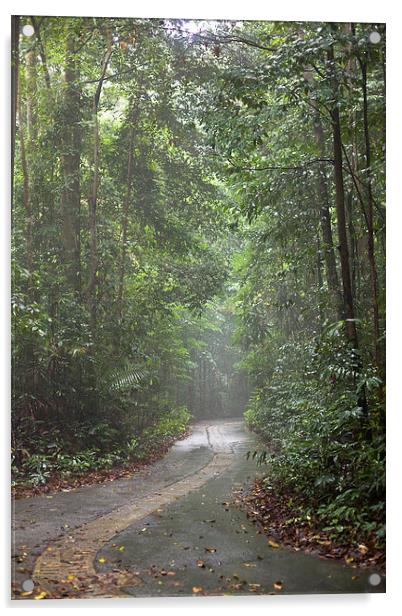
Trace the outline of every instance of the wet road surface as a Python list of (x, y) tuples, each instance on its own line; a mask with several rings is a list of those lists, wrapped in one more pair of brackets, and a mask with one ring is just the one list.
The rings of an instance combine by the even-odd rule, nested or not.
[[(246, 431), (242, 421), (237, 419), (196, 423), (190, 437), (177, 443), (163, 459), (133, 477), (56, 494), (15, 501), (15, 556), (24, 552), (28, 555), (15, 569), (15, 579), (20, 583), (31, 575), (37, 584), (45, 588), (76, 573), (83, 582), (88, 579), (88, 596), (179, 596), (196, 594), (343, 593), (384, 592), (384, 582), (374, 587), (369, 582), (370, 571), (354, 569), (342, 563), (323, 559), (284, 548), (274, 549), (268, 545), (267, 540), (247, 518), (244, 513), (229, 505), (233, 490), (253, 478), (258, 472), (254, 462), (245, 458), (246, 452), (255, 446), (255, 437)], [(102, 589), (102, 579), (114, 577), (113, 591)], [(98, 576), (98, 585), (93, 581)]]

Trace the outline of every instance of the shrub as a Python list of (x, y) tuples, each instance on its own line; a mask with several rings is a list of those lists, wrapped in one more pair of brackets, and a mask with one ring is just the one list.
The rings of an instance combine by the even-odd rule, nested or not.
[[(279, 489), (288, 489), (299, 495), (304, 503), (306, 512), (318, 514), (329, 532), (337, 536), (352, 525), (356, 533), (375, 532), (380, 539), (384, 534), (385, 456), (385, 437), (378, 420), (379, 416), (375, 394), (382, 381), (374, 374), (358, 374), (353, 356), (347, 348), (332, 345), (331, 356), (337, 359), (328, 363), (328, 340), (324, 339), (311, 344), (299, 340), (283, 347), (272, 377), (267, 385), (256, 390), (244, 416), (250, 428), (261, 434), (268, 446), (265, 456), (259, 457), (269, 465), (269, 483), (274, 482)], [(359, 402), (359, 384), (364, 381), (370, 412), (367, 418)], [(369, 379), (371, 389), (366, 385)]]

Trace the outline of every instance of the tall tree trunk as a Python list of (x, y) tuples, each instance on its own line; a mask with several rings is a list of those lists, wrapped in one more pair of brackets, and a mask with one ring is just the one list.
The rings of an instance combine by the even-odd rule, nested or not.
[[(93, 350), (96, 351), (97, 341), (97, 296), (98, 280), (97, 276), (98, 264), (97, 214), (98, 195), (99, 183), (99, 158), (100, 154), (98, 110), (103, 83), (112, 52), (112, 39), (111, 32), (108, 33), (107, 49), (102, 63), (101, 74), (94, 96), (93, 103), (93, 158), (92, 183), (90, 193), (88, 198), (90, 234), (90, 256), (88, 289), (87, 294), (90, 319), (90, 327)], [(97, 375), (95, 367), (95, 362), (91, 362), (90, 374), (91, 388), (93, 393), (92, 398), (92, 404), (95, 411), (98, 409), (98, 390)]]
[[(349, 265), (349, 255), (346, 224), (345, 199), (343, 176), (342, 145), (340, 117), (338, 103), (338, 82), (336, 74), (334, 51), (333, 44), (328, 49), (329, 74), (332, 88), (333, 100), (331, 111), (333, 138), (334, 167), (338, 234), (341, 265), (344, 310), (346, 323), (346, 336), (355, 353), (356, 367), (357, 372), (361, 370), (361, 360), (358, 354), (359, 345), (355, 319), (354, 302)], [(368, 406), (364, 387), (358, 395), (358, 404), (362, 408), (366, 422), (368, 415)], [(366, 428), (368, 437), (371, 437), (370, 428)]]
[[(323, 246), (326, 276), (329, 291), (338, 319), (342, 318), (342, 297), (340, 292), (334, 247), (331, 220), (329, 205), (329, 196), (326, 175), (325, 165), (323, 162), (318, 164), (318, 185), (320, 201), (319, 206), (320, 222)], [(323, 129), (320, 116), (317, 109), (313, 119), (314, 136), (319, 150), (319, 154), (323, 159), (325, 156), (325, 141)]]
[(66, 42), (64, 104), (64, 126), (62, 138), (62, 152), (61, 157), (64, 182), (61, 198), (61, 209), (63, 224), (63, 239), (65, 258), (66, 275), (72, 289), (79, 295), (81, 286), (80, 249), (80, 150), (81, 146), (80, 111), (80, 91), (78, 85), (78, 79), (79, 75), (75, 49), (75, 35), (72, 28), (68, 27)]
[(352, 294), (356, 301), (358, 289), (356, 283), (358, 264), (357, 259), (356, 236), (357, 238), (354, 221), (353, 195), (352, 191), (348, 191), (345, 201), (348, 241), (348, 246), (350, 262), (351, 281), (352, 289)]
[(34, 267), (33, 244), (33, 221), (34, 215), (32, 182), (33, 180), (32, 165), (37, 146), (37, 120), (36, 97), (36, 58), (34, 53), (31, 49), (26, 55), (26, 121), (24, 117), (21, 91), (19, 92), (18, 101), (19, 136), (20, 140), (21, 160), (23, 175), (23, 199), (26, 216), (26, 259), (27, 269), (29, 273), (28, 288), (28, 295), (31, 301), (34, 301), (33, 276)]
[(88, 290), (88, 299), (92, 340), (95, 342), (97, 321), (97, 279), (98, 257), (97, 232), (97, 208), (99, 181), (99, 132), (98, 109), (103, 83), (112, 52), (112, 39), (110, 33), (108, 39), (108, 47), (103, 60), (101, 74), (94, 97), (93, 104), (93, 120), (94, 124), (93, 131), (93, 173), (91, 191), (88, 199), (90, 227), (90, 266)]
[(363, 116), (365, 147), (366, 170), (367, 186), (367, 210), (368, 246), (367, 244), (370, 273), (371, 293), (371, 297), (373, 320), (374, 342), (375, 359), (378, 367), (382, 366), (382, 352), (380, 340), (379, 310), (378, 307), (378, 281), (375, 257), (374, 230), (373, 202), (372, 185), (371, 152), (368, 117), (367, 77), (367, 63), (358, 56), (361, 70), (362, 78), (363, 110)]
[(16, 122), (18, 107), (18, 93), (19, 71), (19, 40), (20, 16), (12, 16), (11, 19), (11, 187), (12, 207), (14, 203), (14, 169), (15, 153), (16, 131)]
[(321, 268), (322, 264), (321, 261), (321, 257), (322, 251), (319, 231), (317, 230), (316, 240), (317, 246), (316, 264), (317, 270), (317, 284), (318, 306), (318, 313), (319, 319), (320, 329), (322, 329), (324, 318), (322, 302), (321, 297), (323, 284), (323, 280)]
[[(33, 181), (33, 161), (37, 148), (36, 78), (36, 58), (34, 53), (31, 49), (25, 56), (26, 61), (25, 74), (26, 113), (24, 118), (21, 87), (18, 92), (18, 118), (20, 151), (23, 180), (23, 201), (26, 219), (26, 230), (25, 234), (26, 246), (26, 265), (28, 273), (27, 286), (26, 290), (28, 302), (32, 305), (35, 300), (34, 274), (33, 233), (34, 209), (32, 185)], [(37, 387), (38, 370), (37, 371), (33, 339), (29, 338), (24, 350), (25, 358), (25, 389), (31, 396), (30, 413), (34, 416), (33, 404)]]
[(30, 190), (30, 178), (26, 152), (25, 124), (23, 115), (21, 97), (21, 92), (19, 93), (18, 108), (19, 132), (19, 137), (21, 157), (21, 162), (23, 177), (23, 201), (26, 217), (26, 262), (29, 275), (28, 284), (28, 293), (30, 293), (33, 267), (32, 246), (32, 216)]
[(132, 194), (133, 160), (134, 132), (133, 113), (132, 115), (128, 129), (128, 152), (127, 163), (126, 186), (126, 192), (123, 206), (122, 229), (122, 240), (120, 261), (119, 270), (118, 297), (117, 301), (119, 325), (120, 328), (123, 320), (124, 304), (124, 283), (126, 263), (128, 230), (129, 212)]
[(336, 201), (337, 223), (340, 255), (344, 314), (346, 322), (346, 335), (353, 348), (358, 349), (358, 341), (355, 320), (354, 303), (352, 291), (351, 278), (349, 266), (349, 254), (347, 237), (343, 172), (341, 131), (339, 109), (337, 102), (338, 96), (338, 84), (335, 69), (335, 62), (333, 46), (331, 45), (328, 51), (328, 56), (329, 70), (334, 100), (331, 112), (333, 143), (334, 168)]
[(49, 93), (51, 93), (51, 84), (50, 75), (47, 63), (46, 55), (40, 31), (40, 26), (35, 17), (31, 16), (31, 22), (33, 27), (35, 31), (35, 34), (39, 49), (39, 54), (42, 64), (46, 86)]

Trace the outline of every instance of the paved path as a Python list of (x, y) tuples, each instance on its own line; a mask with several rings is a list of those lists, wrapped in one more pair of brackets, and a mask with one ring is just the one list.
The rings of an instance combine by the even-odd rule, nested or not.
[(190, 437), (177, 443), (163, 459), (132, 477), (55, 494), (16, 501), (14, 517), (14, 580), (19, 584), (28, 579), (33, 579), (37, 587), (50, 593), (86, 596), (139, 596), (213, 594), (359, 592), (382, 591), (384, 586), (371, 587), (368, 581), (370, 572), (354, 570), (340, 563), (321, 559), (283, 548), (273, 550), (241, 511), (228, 506), (233, 488), (244, 483), (258, 472), (253, 461), (246, 461), (244, 453), (254, 445), (254, 437), (245, 431), (240, 419), (195, 423)]

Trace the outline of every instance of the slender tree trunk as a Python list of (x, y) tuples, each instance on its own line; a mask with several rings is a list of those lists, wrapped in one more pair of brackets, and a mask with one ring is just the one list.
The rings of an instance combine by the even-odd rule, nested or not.
[(66, 275), (72, 289), (79, 295), (81, 286), (80, 249), (80, 154), (81, 142), (80, 115), (80, 91), (78, 85), (78, 72), (74, 41), (75, 37), (73, 30), (69, 28), (66, 39), (65, 93), (64, 98), (65, 113), (64, 118), (65, 122), (62, 139), (62, 153), (61, 157), (64, 182), (61, 198), (61, 208), (63, 224), (63, 240), (65, 257)]
[(323, 310), (321, 298), (322, 289), (323, 285), (323, 281), (321, 267), (322, 263), (321, 262), (321, 255), (322, 249), (320, 239), (320, 235), (318, 231), (317, 232), (316, 240), (317, 244), (317, 254), (316, 258), (317, 276), (318, 308), (318, 312), (320, 328), (322, 329), (322, 327), (324, 320)]
[(19, 130), (21, 157), (21, 162), (23, 174), (23, 197), (24, 207), (26, 214), (26, 255), (27, 269), (29, 273), (28, 290), (28, 295), (33, 302), (34, 298), (33, 281), (32, 279), (34, 270), (33, 241), (33, 221), (34, 213), (32, 187), (32, 165), (37, 145), (37, 121), (36, 98), (36, 59), (33, 51), (29, 51), (26, 55), (26, 122), (24, 118), (21, 92), (19, 92), (18, 101), (18, 108)]
[(375, 359), (378, 367), (382, 366), (382, 353), (380, 341), (379, 308), (378, 310), (378, 281), (375, 257), (374, 230), (373, 202), (372, 185), (371, 152), (368, 118), (367, 76), (367, 64), (359, 56), (359, 61), (361, 69), (362, 77), (363, 111), (363, 116), (365, 147), (366, 170), (367, 186), (367, 215), (368, 237), (368, 254), (370, 273), (371, 293), (371, 297), (373, 320), (374, 342)]
[[(349, 265), (349, 254), (347, 238), (345, 206), (345, 198), (343, 178), (342, 143), (340, 117), (338, 103), (338, 83), (336, 75), (334, 51), (332, 44), (328, 51), (328, 57), (329, 69), (332, 87), (333, 99), (333, 105), (331, 111), (331, 115), (333, 136), (334, 169), (335, 181), (336, 203), (338, 234), (340, 255), (344, 308), (346, 323), (346, 333), (347, 339), (351, 346), (354, 350), (356, 359), (356, 370), (361, 371), (361, 360), (358, 354), (359, 345), (355, 319), (354, 302)], [(358, 395), (358, 404), (362, 409), (366, 421), (368, 414), (368, 408), (365, 390), (363, 388)], [(371, 438), (370, 428), (366, 428), (368, 437)]]
[(339, 109), (337, 102), (338, 94), (338, 85), (335, 70), (335, 63), (333, 45), (328, 49), (328, 60), (334, 101), (331, 113), (333, 140), (334, 167), (336, 202), (337, 222), (341, 267), (344, 313), (346, 321), (346, 334), (349, 341), (354, 348), (358, 349), (358, 341), (355, 320), (354, 305), (349, 264), (349, 255), (346, 225), (345, 202), (343, 175), (342, 149), (341, 132)]
[(16, 121), (18, 109), (18, 94), (19, 72), (19, 36), (20, 20), (19, 16), (12, 16), (11, 19), (11, 186), (12, 208), (14, 203), (14, 171), (15, 153), (16, 131)]
[(122, 230), (122, 238), (121, 253), (119, 271), (118, 296), (117, 303), (119, 324), (120, 328), (123, 320), (124, 302), (124, 283), (126, 263), (128, 230), (129, 212), (132, 194), (133, 160), (134, 132), (133, 113), (132, 115), (128, 129), (128, 152), (127, 163), (126, 186), (126, 193), (123, 207)]
[(26, 217), (26, 255), (27, 269), (29, 273), (28, 288), (28, 293), (31, 288), (31, 281), (33, 269), (32, 240), (32, 216), (30, 192), (30, 178), (26, 152), (26, 147), (25, 126), (22, 109), (21, 92), (19, 95), (18, 108), (19, 130), (19, 137), (21, 157), (21, 163), (23, 175), (23, 201)]
[(88, 290), (88, 299), (90, 315), (90, 323), (93, 341), (95, 342), (97, 321), (97, 279), (98, 257), (97, 230), (97, 208), (99, 181), (99, 133), (98, 110), (99, 102), (103, 83), (112, 52), (112, 39), (109, 35), (108, 46), (102, 65), (101, 76), (94, 96), (93, 107), (94, 124), (93, 133), (94, 146), (93, 147), (93, 174), (91, 191), (88, 200), (89, 208), (90, 230), (90, 266)]
[[(326, 275), (328, 287), (333, 304), (334, 303), (336, 314), (339, 320), (342, 316), (342, 299), (340, 291), (337, 271), (329, 206), (329, 198), (325, 167), (324, 163), (320, 163), (318, 167), (318, 185), (320, 201), (319, 206), (320, 222), (323, 245)], [(325, 141), (323, 129), (319, 113), (316, 111), (313, 121), (314, 133), (320, 156), (325, 157)]]
[(346, 196), (345, 202), (346, 210), (347, 231), (348, 239), (348, 246), (350, 261), (350, 267), (352, 291), (353, 298), (356, 299), (358, 290), (356, 282), (358, 266), (356, 244), (356, 234), (354, 222), (353, 196), (352, 191), (349, 191)]
[[(35, 300), (34, 271), (33, 237), (34, 207), (32, 186), (33, 182), (33, 162), (37, 147), (37, 121), (36, 98), (36, 57), (32, 50), (25, 55), (26, 63), (25, 73), (26, 99), (25, 118), (24, 116), (21, 87), (18, 93), (18, 115), (20, 151), (23, 180), (23, 201), (26, 219), (26, 265), (28, 273), (27, 287), (26, 289), (28, 302), (32, 305)], [(37, 387), (38, 373), (36, 365), (35, 350), (33, 339), (29, 338), (24, 350), (26, 371), (25, 377), (26, 381), (25, 389), (32, 397), (30, 407), (31, 416), (34, 417), (34, 411), (33, 404)]]
[(46, 55), (43, 43), (40, 32), (40, 27), (35, 17), (31, 16), (31, 22), (33, 27), (35, 31), (35, 34), (39, 49), (39, 54), (42, 64), (46, 86), (48, 91), (51, 92), (51, 84), (50, 75), (47, 63)]

